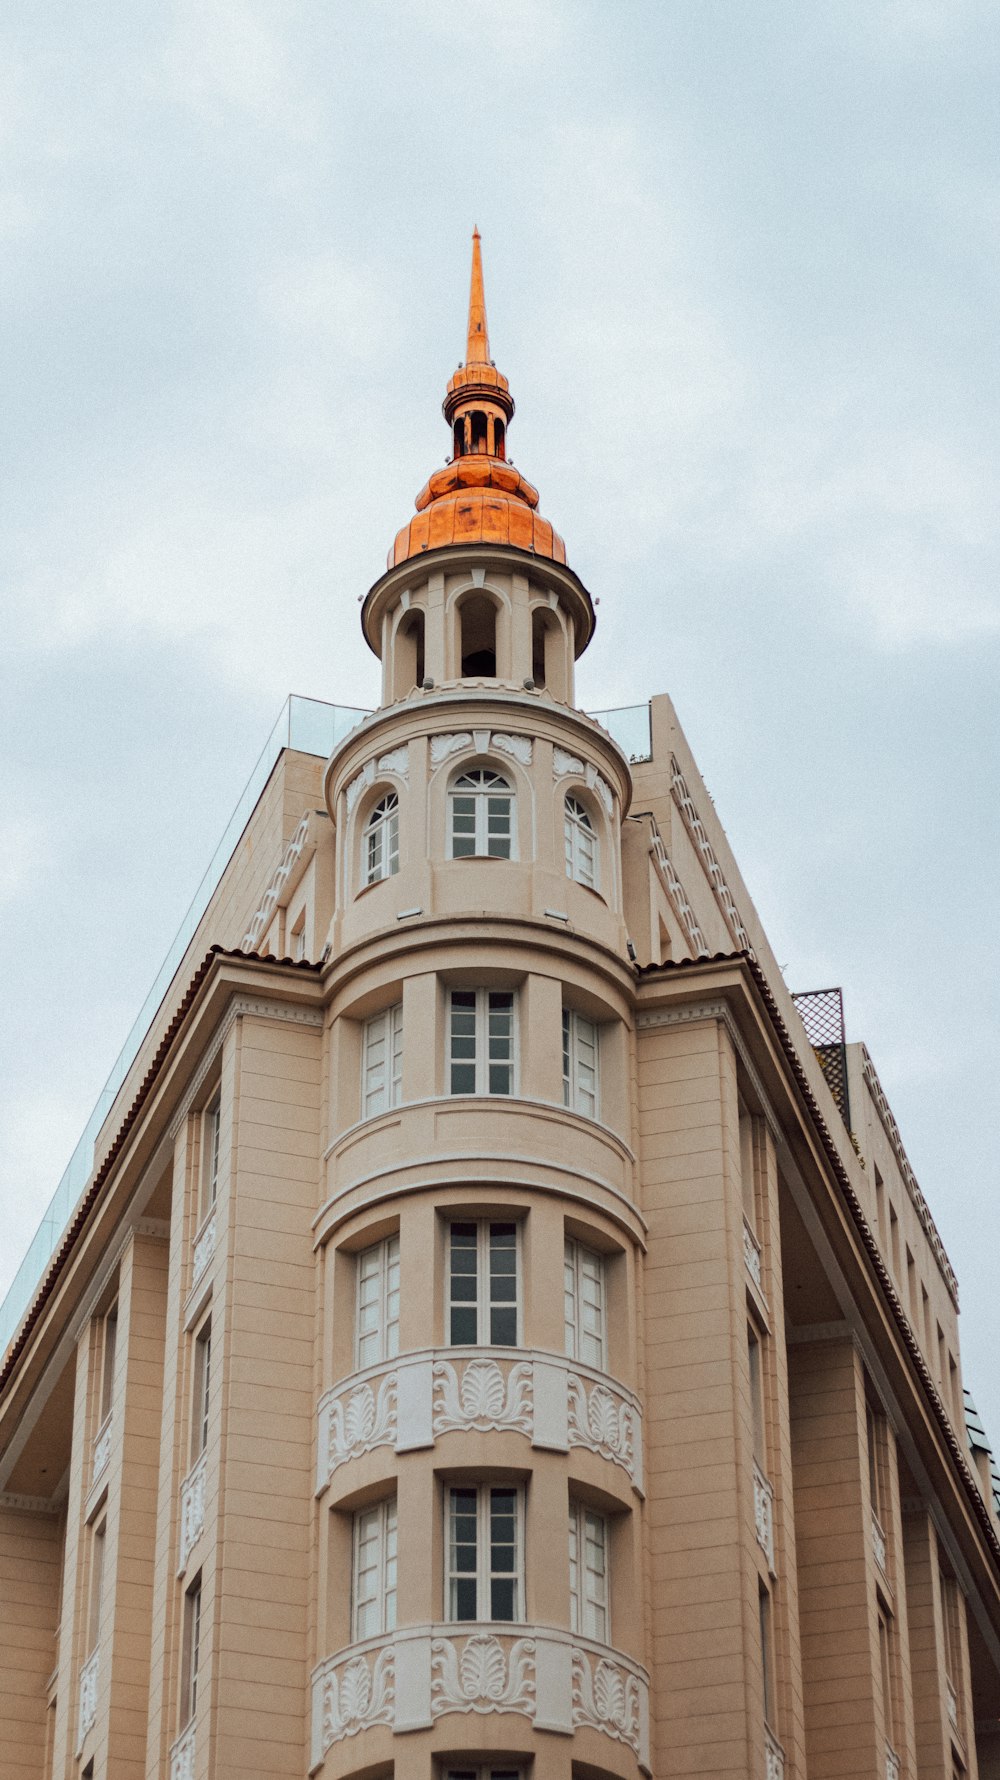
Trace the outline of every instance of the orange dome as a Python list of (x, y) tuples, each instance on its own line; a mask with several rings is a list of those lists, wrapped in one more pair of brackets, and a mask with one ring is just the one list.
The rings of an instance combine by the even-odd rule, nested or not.
[(566, 564), (566, 552), (563, 540), (537, 512), (538, 493), (506, 458), (506, 428), (515, 410), (507, 379), (490, 360), (479, 231), (474, 230), (466, 360), (450, 378), (442, 410), (453, 432), (454, 456), (444, 468), (434, 473), (416, 497), (417, 516), (398, 532), (387, 562), (390, 568), (425, 551), (460, 543), (506, 544)]

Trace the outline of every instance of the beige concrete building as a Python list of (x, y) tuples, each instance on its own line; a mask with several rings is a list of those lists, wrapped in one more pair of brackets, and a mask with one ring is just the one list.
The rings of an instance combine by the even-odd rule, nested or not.
[[(0, 1384), (0, 1780), (616, 1780), (729, 1775), (764, 1780), (997, 1780), (1000, 1775), (1000, 1535), (988, 1442), (963, 1405), (955, 1280), (867, 1050), (814, 1025), (825, 1003), (790, 998), (668, 697), (598, 720), (575, 707), (574, 662), (592, 639), (594, 608), (530, 487), (505, 458), (511, 392), (490, 359), (476, 239), (468, 355), (447, 390), (453, 459), (430, 480), (361, 611), (366, 637), (383, 664), (382, 704), (325, 747), (287, 734), (94, 1138), (93, 1165), (18, 1282)], [(322, 730), (323, 709), (299, 706), (298, 732)]]

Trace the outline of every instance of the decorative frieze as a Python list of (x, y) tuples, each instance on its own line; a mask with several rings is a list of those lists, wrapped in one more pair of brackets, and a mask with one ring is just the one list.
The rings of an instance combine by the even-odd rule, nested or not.
[(744, 1257), (746, 1269), (757, 1289), (762, 1293), (762, 1265), (760, 1244), (748, 1221), (744, 1218), (743, 1234), (744, 1238)]
[(181, 1573), (186, 1565), (191, 1550), (203, 1531), (205, 1520), (205, 1494), (207, 1463), (207, 1453), (203, 1453), (195, 1465), (181, 1484), (180, 1501), (179, 1566)]
[(573, 1371), (567, 1377), (568, 1420), (568, 1446), (586, 1447), (624, 1469), (637, 1487), (641, 1487), (641, 1425), (637, 1406), (619, 1390), (602, 1383), (594, 1383)]
[(216, 1214), (214, 1209), (197, 1236), (194, 1247), (192, 1269), (192, 1287), (199, 1283), (216, 1248)]
[(506, 1648), (496, 1635), (477, 1633), (464, 1639), (439, 1637), (431, 1642), (431, 1715), (436, 1717), (449, 1712), (485, 1714), (495, 1712), (519, 1712), (534, 1717), (536, 1684), (534, 1639), (519, 1636)]
[(404, 784), (408, 784), (409, 764), (409, 745), (404, 743), (393, 750), (377, 758), (377, 773), (395, 777), (401, 780)]
[(650, 852), (674, 910), (687, 936), (690, 945), (695, 956), (707, 956), (709, 950), (689, 899), (677, 874), (655, 820), (650, 817), (651, 825)]
[(85, 1737), (96, 1721), (99, 1674), (99, 1649), (95, 1649), (82, 1668), (80, 1674), (78, 1733), (78, 1745), (82, 1746)]
[(483, 754), (493, 751), (508, 755), (524, 767), (530, 767), (533, 756), (533, 740), (527, 736), (484, 730), (472, 732), (460, 732), (449, 734), (437, 734), (430, 737), (430, 757), (432, 766), (438, 766), (453, 755), (474, 748), (477, 753)]
[(395, 1444), (397, 1431), (397, 1374), (392, 1370), (376, 1380), (365, 1380), (340, 1392), (326, 1394), (320, 1405), (320, 1451), (326, 1455), (328, 1477), (342, 1464), (378, 1446)]
[(784, 1780), (785, 1768), (785, 1751), (765, 1725), (765, 1768), (766, 1780)]
[(887, 1571), (887, 1545), (885, 1533), (873, 1509), (871, 1516), (871, 1526), (872, 1548), (876, 1563), (884, 1575)]
[(91, 1488), (102, 1475), (108, 1466), (110, 1458), (112, 1434), (113, 1412), (109, 1412), (101, 1426), (95, 1439), (92, 1457), (92, 1465)]
[(340, 1740), (351, 1737), (376, 1724), (393, 1722), (395, 1706), (395, 1651), (390, 1644), (379, 1649), (355, 1653), (340, 1663), (326, 1666), (319, 1685), (319, 1744), (321, 1753)]
[(307, 811), (303, 815), (294, 834), (283, 855), (280, 863), (269, 882), (261, 903), (240, 943), (240, 950), (246, 953), (255, 951), (261, 936), (268, 926), (291, 876), (307, 844), (309, 836), (312, 812)]
[(554, 780), (571, 775), (583, 775), (584, 765), (581, 760), (557, 746), (553, 750), (553, 776)]
[(672, 794), (702, 865), (722, 914), (737, 945), (755, 958), (754, 948), (734, 900), (676, 758), (671, 756)]
[(474, 741), (470, 732), (433, 735), (430, 739), (430, 757), (432, 766), (438, 766), (455, 753), (472, 747)]
[(532, 740), (528, 737), (494, 732), (492, 736), (492, 748), (510, 756), (526, 767), (531, 766), (533, 749)]
[(767, 1559), (769, 1569), (774, 1572), (774, 1535), (773, 1490), (769, 1481), (755, 1462), (753, 1467), (754, 1520), (756, 1538)]
[(505, 1379), (500, 1367), (495, 1360), (474, 1359), (461, 1368), (450, 1361), (438, 1360), (433, 1365), (433, 1435), (457, 1429), (484, 1431), (514, 1430), (531, 1436), (533, 1424), (532, 1366), (530, 1362), (519, 1362), (512, 1366)]
[(638, 1674), (621, 1662), (575, 1645), (572, 1652), (572, 1694), (573, 1726), (593, 1728), (630, 1747), (640, 1757), (642, 1733), (643, 1685)]
[(906, 1185), (907, 1190), (929, 1243), (956, 1310), (959, 1306), (957, 1279), (926, 1201), (918, 1184), (907, 1156), (897, 1124), (867, 1048), (861, 1044), (862, 1074)]
[(196, 1748), (195, 1726), (193, 1721), (171, 1747), (169, 1772), (170, 1780), (194, 1780)]

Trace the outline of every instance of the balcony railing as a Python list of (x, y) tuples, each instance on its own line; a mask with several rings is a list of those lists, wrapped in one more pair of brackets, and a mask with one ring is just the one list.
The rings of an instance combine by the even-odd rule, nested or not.
[(370, 1639), (339, 1652), (315, 1670), (312, 1679), (312, 1766), (320, 1764), (331, 1745), (382, 1723), (399, 1732), (428, 1728), (444, 1714), (519, 1713), (539, 1728), (568, 1735), (587, 1726), (630, 1748), (644, 1771), (649, 1774), (648, 1681), (646, 1671), (618, 1650), (550, 1627), (488, 1623), (446, 1624), (403, 1628), (381, 1639)]
[(195, 1725), (192, 1721), (171, 1747), (169, 1759), (169, 1780), (194, 1780), (196, 1748)]
[(769, 1570), (774, 1572), (774, 1535), (773, 1490), (771, 1484), (755, 1461), (753, 1467), (754, 1516), (756, 1538), (767, 1559)]
[(415, 1352), (359, 1372), (324, 1394), (320, 1401), (317, 1489), (322, 1490), (341, 1465), (381, 1445), (404, 1451), (433, 1446), (438, 1438), (452, 1431), (511, 1431), (521, 1433), (536, 1447), (566, 1451), (574, 1447), (585, 1447), (623, 1469), (638, 1492), (642, 1492), (642, 1415), (636, 1395), (604, 1373), (563, 1356), (531, 1350), (453, 1347)]
[(81, 1669), (80, 1676), (78, 1730), (78, 1746), (82, 1747), (85, 1737), (96, 1721), (99, 1674), (99, 1649), (95, 1649)]

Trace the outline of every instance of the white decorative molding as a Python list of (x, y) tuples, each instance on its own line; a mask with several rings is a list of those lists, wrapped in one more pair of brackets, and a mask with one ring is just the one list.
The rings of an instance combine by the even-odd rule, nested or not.
[(871, 1533), (873, 1554), (876, 1562), (883, 1574), (887, 1574), (887, 1546), (886, 1535), (873, 1508), (871, 1515)]
[(321, 1455), (326, 1454), (326, 1475), (330, 1476), (341, 1464), (379, 1446), (395, 1444), (397, 1431), (397, 1373), (391, 1370), (375, 1381), (366, 1380), (342, 1391), (328, 1393), (320, 1402)]
[(194, 1780), (196, 1744), (194, 1723), (192, 1722), (171, 1747), (169, 1760), (170, 1764), (169, 1772), (170, 1780)]
[(431, 1710), (432, 1718), (450, 1712), (486, 1714), (493, 1712), (520, 1712), (529, 1717), (534, 1716), (536, 1687), (535, 1666), (535, 1642), (531, 1638), (517, 1637), (506, 1651), (498, 1637), (490, 1633), (475, 1633), (461, 1641), (453, 1637), (432, 1639)]
[[(614, 798), (610, 787), (602, 776), (595, 771), (592, 788), (596, 793), (603, 805), (609, 817), (613, 814)], [(590, 779), (588, 770), (588, 784)]]
[(474, 737), (468, 731), (454, 734), (437, 734), (430, 737), (430, 758), (432, 766), (437, 766), (457, 752), (472, 746)]
[(92, 1462), (91, 1487), (100, 1477), (107, 1467), (110, 1459), (113, 1417), (113, 1412), (109, 1411), (96, 1436), (93, 1449)]
[(404, 784), (408, 783), (409, 761), (409, 745), (404, 743), (393, 750), (379, 757), (377, 761), (377, 770), (379, 774), (387, 774), (397, 777), (402, 780)]
[(708, 836), (691, 796), (676, 758), (671, 756), (671, 791), (728, 927), (739, 947), (755, 958), (755, 952)]
[(368, 761), (355, 778), (350, 781), (345, 790), (347, 813), (351, 814), (363, 790), (374, 782), (375, 772), (375, 760)]
[(192, 1548), (203, 1531), (205, 1522), (205, 1494), (207, 1463), (207, 1452), (202, 1454), (180, 1486), (179, 1571), (183, 1572)]
[(885, 1780), (900, 1780), (901, 1765), (899, 1756), (887, 1741), (885, 1753)]
[(774, 1573), (774, 1526), (773, 1489), (771, 1484), (755, 1461), (753, 1471), (754, 1522), (756, 1539), (767, 1559), (769, 1570)]
[(572, 1652), (573, 1725), (591, 1727), (630, 1747), (639, 1758), (641, 1747), (642, 1709), (642, 1684), (638, 1675), (623, 1664), (575, 1645)]
[(783, 1748), (765, 1725), (765, 1740), (766, 1780), (784, 1780), (785, 1766), (785, 1756)]
[(500, 752), (505, 753), (527, 768), (531, 765), (533, 752), (532, 740), (525, 736), (494, 732), (492, 736), (492, 748)]
[(861, 1043), (862, 1075), (871, 1095), (910, 1197), (927, 1238), (956, 1310), (959, 1308), (958, 1283), (937, 1228), (910, 1164), (894, 1117), (867, 1048)]
[(585, 1447), (623, 1468), (637, 1487), (641, 1487), (641, 1438), (636, 1407), (620, 1392), (603, 1383), (591, 1384), (577, 1373), (569, 1372), (567, 1378), (568, 1416), (568, 1442), (570, 1447)]
[(655, 819), (651, 817), (651, 834), (649, 850), (661, 877), (669, 899), (684, 929), (693, 952), (695, 956), (708, 956), (709, 949), (690, 902), (673, 865)]
[(192, 1287), (196, 1285), (203, 1275), (216, 1246), (216, 1216), (214, 1208), (197, 1237), (194, 1246), (192, 1272)]
[(78, 1731), (78, 1746), (82, 1745), (87, 1734), (96, 1721), (99, 1672), (99, 1649), (95, 1649), (82, 1668), (80, 1674)]
[(584, 771), (583, 761), (556, 745), (553, 750), (553, 776), (554, 780), (570, 775), (582, 775)]
[(437, 1360), (433, 1368), (433, 1435), (456, 1429), (490, 1431), (509, 1429), (531, 1435), (533, 1426), (532, 1364), (522, 1361), (512, 1366), (505, 1380), (500, 1367), (494, 1360), (472, 1359), (461, 1370), (449, 1361)]
[(240, 943), (240, 950), (246, 953), (254, 952), (261, 936), (268, 926), (290, 877), (308, 842), (312, 812), (308, 811), (303, 814), (293, 836), (287, 846), (280, 862), (268, 884), (262, 902), (254, 914), (250, 924)]
[(950, 1725), (957, 1733), (958, 1729), (958, 1705), (955, 1690), (950, 1680), (946, 1676), (946, 1698), (947, 1712)]
[(320, 1683), (320, 1755), (338, 1741), (354, 1736), (377, 1723), (393, 1723), (395, 1706), (395, 1653), (392, 1645), (384, 1645), (380, 1650), (353, 1654), (340, 1664), (326, 1667)]
[(743, 1234), (744, 1257), (746, 1269), (758, 1291), (762, 1293), (762, 1261), (760, 1244), (746, 1217), (744, 1217)]
[(59, 1515), (62, 1511), (63, 1501), (42, 1497), (38, 1497), (11, 1492), (0, 1492), (0, 1510), (8, 1510), (20, 1512)]

